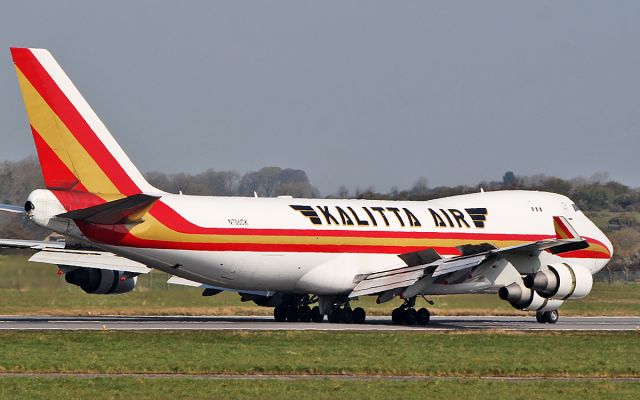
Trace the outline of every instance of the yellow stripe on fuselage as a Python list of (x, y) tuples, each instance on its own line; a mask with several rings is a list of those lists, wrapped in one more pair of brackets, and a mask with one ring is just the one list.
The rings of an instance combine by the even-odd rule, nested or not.
[[(486, 243), (486, 240), (458, 239), (410, 238), (391, 238), (339, 236), (306, 236), (284, 235), (230, 235), (208, 234), (191, 234), (174, 231), (163, 224), (150, 214), (145, 214), (143, 223), (133, 226), (129, 233), (137, 238), (145, 240), (154, 240), (175, 242), (204, 243), (240, 243), (263, 244), (298, 244), (321, 245), (386, 246), (419, 247), (454, 247), (463, 244), (477, 244)], [(497, 247), (507, 247), (524, 243), (523, 241), (513, 240), (503, 240), (491, 242)]]

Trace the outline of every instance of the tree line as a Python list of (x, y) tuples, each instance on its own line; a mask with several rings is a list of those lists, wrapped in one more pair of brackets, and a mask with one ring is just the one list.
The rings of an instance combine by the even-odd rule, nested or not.
[[(640, 190), (612, 180), (607, 173), (598, 173), (588, 177), (566, 179), (544, 175), (523, 176), (508, 170), (499, 180), (482, 182), (474, 185), (439, 186), (431, 187), (425, 177), (419, 177), (410, 188), (403, 189), (393, 188), (387, 192), (380, 192), (371, 187), (352, 190), (342, 185), (335, 193), (324, 196), (328, 198), (346, 198), (420, 201), (481, 191), (510, 190), (534, 190), (554, 192), (568, 196), (604, 231), (614, 244), (615, 252), (609, 273), (620, 269), (626, 278), (631, 272), (640, 269)], [(197, 195), (274, 197), (284, 195), (302, 198), (321, 197), (319, 191), (311, 184), (304, 170), (275, 167), (266, 167), (259, 170), (243, 173), (210, 169), (198, 174), (150, 172), (145, 174), (146, 179), (153, 185), (168, 192)], [(0, 203), (22, 204), (32, 189), (44, 186), (38, 161), (34, 156), (17, 162), (7, 161), (0, 164)], [(47, 232), (27, 223), (24, 219), (0, 212), (0, 237), (42, 238)]]

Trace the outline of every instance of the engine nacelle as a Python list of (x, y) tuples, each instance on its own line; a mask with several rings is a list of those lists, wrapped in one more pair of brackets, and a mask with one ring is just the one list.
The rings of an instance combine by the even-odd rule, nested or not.
[(563, 304), (563, 300), (551, 299), (544, 298), (538, 295), (535, 291), (524, 286), (518, 283), (513, 283), (498, 290), (498, 293), (500, 298), (507, 301), (515, 308), (527, 311), (549, 311), (557, 309)]
[[(80, 267), (66, 272), (65, 277), (66, 282), (78, 286), (87, 293), (92, 294), (117, 294), (126, 293), (131, 291), (135, 288), (137, 277), (127, 277), (124, 272), (120, 271)], [(70, 267), (60, 266), (65, 269)]]
[(551, 264), (535, 273), (524, 278), (524, 283), (526, 287), (535, 290), (541, 297), (565, 300), (570, 299), (579, 299), (588, 295), (592, 288), (593, 282), (593, 278), (589, 269), (583, 266), (564, 263), (559, 263), (555, 264)]

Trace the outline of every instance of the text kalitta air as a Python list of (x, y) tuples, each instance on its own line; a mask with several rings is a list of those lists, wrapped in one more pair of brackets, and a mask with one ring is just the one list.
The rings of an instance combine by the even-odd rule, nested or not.
[[(371, 226), (386, 226), (397, 225), (401, 227), (422, 227), (423, 225), (419, 218), (408, 208), (388, 207), (377, 206), (371, 207), (290, 205), (290, 207), (308, 219), (313, 225), (366, 227)], [(436, 209), (428, 208), (427, 210), (433, 222), (433, 226), (437, 228), (469, 228), (473, 227), (484, 228), (487, 214), (487, 208), (467, 208), (463, 210), (451, 208), (447, 209)]]

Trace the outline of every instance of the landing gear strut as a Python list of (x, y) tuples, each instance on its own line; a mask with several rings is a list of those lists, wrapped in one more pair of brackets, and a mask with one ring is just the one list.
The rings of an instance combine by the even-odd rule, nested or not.
[(542, 323), (547, 323), (554, 324), (558, 321), (559, 317), (559, 315), (558, 310), (554, 310), (550, 311), (546, 311), (544, 312), (540, 311), (536, 312), (536, 318), (537, 322)]
[(394, 324), (399, 325), (405, 324), (408, 325), (428, 325), (430, 321), (430, 312), (425, 308), (415, 309), (415, 297), (407, 299), (403, 305), (393, 310), (391, 317)]

